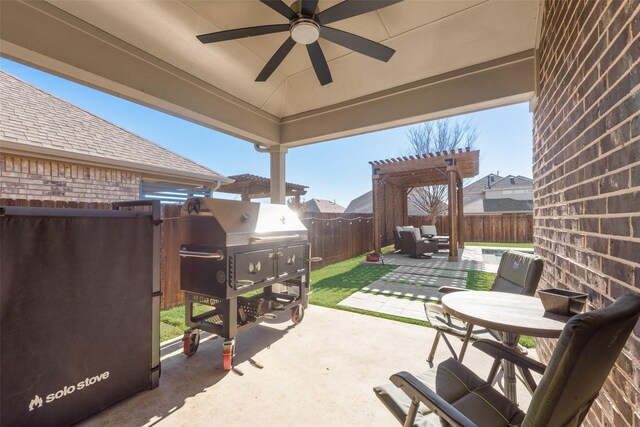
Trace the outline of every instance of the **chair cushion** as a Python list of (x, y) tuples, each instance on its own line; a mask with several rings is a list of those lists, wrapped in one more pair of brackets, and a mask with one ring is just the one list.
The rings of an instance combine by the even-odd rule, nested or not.
[[(426, 385), (479, 426), (506, 427), (520, 424), (526, 415), (505, 397), (470, 370), (453, 358), (449, 358), (436, 367), (417, 377)], [(410, 406), (410, 399), (399, 389), (392, 384), (374, 388), (377, 395), (396, 417), (403, 423)], [(420, 405), (415, 425), (419, 425), (418, 421), (422, 422), (430, 412), (427, 407)], [(380, 395), (384, 389), (384, 396)]]
[(514, 251), (510, 251), (503, 254), (498, 270), (496, 279), (490, 290), (495, 291), (513, 293), (523, 293), (529, 295), (533, 295), (537, 287), (537, 283), (542, 269), (542, 260), (534, 255)]
[(435, 226), (433, 225), (424, 225), (420, 227), (421, 233), (424, 235), (431, 236), (435, 236), (437, 235), (437, 231)]
[(455, 359), (450, 358), (438, 366), (438, 373), (436, 377), (436, 386), (435, 391), (473, 422), (479, 426), (506, 426), (519, 425), (524, 418), (524, 413), (515, 405), (495, 389)]
[[(376, 395), (399, 421), (403, 424), (408, 412), (411, 402), (404, 392), (393, 384), (389, 383), (379, 386), (373, 388)], [(440, 423), (438, 417), (433, 414), (424, 404), (420, 404), (414, 425), (414, 427), (440, 427)], [(421, 375), (415, 376), (421, 381), (428, 385), (434, 384), (434, 374), (435, 370), (430, 370)]]

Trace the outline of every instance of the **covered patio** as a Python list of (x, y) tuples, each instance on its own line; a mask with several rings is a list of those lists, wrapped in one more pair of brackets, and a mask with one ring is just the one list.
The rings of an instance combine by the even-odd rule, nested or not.
[[(315, 426), (343, 425), (364, 426), (391, 426), (398, 422), (376, 399), (372, 389), (387, 381), (388, 375), (379, 375), (404, 370), (419, 373), (429, 368), (425, 360), (435, 333), (433, 329), (314, 306), (308, 310), (303, 323), (294, 327), (290, 322), (270, 323), (249, 330), (239, 340), (236, 357), (236, 367), (243, 375), (225, 372), (219, 357), (223, 340), (210, 337), (203, 341), (197, 355), (191, 358), (184, 358), (180, 339), (163, 343), (161, 358), (163, 368), (160, 387), (137, 395), (83, 422), (82, 426), (140, 425), (208, 425), (213, 421), (230, 426), (265, 425), (293, 426), (303, 424)], [(492, 359), (471, 347), (464, 361), (484, 377), (488, 371)], [(520, 383), (519, 392), (522, 407), (526, 408), (531, 397)], [(441, 346), (436, 355), (439, 361), (449, 356), (446, 346)]]
[[(557, 287), (588, 292), (587, 310), (607, 306), (622, 294), (639, 294), (640, 201), (640, 113), (638, 106), (640, 55), (640, 4), (636, 1), (515, 1), (401, 2), (374, 12), (349, 17), (335, 26), (396, 50), (387, 64), (320, 39), (334, 83), (321, 85), (304, 49), (298, 45), (266, 82), (253, 81), (287, 37), (274, 34), (203, 46), (195, 36), (213, 31), (286, 22), (285, 17), (260, 2), (218, 2), (198, 1), (62, 2), (0, 1), (0, 53), (6, 57), (246, 140), (270, 157), (271, 201), (284, 204), (286, 191), (286, 152), (296, 147), (521, 102), (529, 102), (533, 113), (534, 238), (535, 252), (546, 260), (539, 288)], [(290, 409), (297, 419), (287, 418), (268, 402), (275, 396), (286, 402), (295, 401), (304, 388), (314, 387), (327, 405), (319, 405), (322, 419), (337, 425), (330, 404), (344, 405), (343, 415), (357, 424), (370, 422), (376, 415), (390, 424), (374, 398), (366, 402), (330, 401), (331, 395), (305, 381), (284, 388), (279, 375), (248, 390), (240, 381), (264, 372), (279, 363), (278, 371), (295, 362), (285, 350), (262, 371), (241, 363), (246, 377), (205, 375), (182, 358), (177, 365), (176, 376), (194, 375), (194, 380), (175, 384), (165, 368), (163, 380), (172, 386), (137, 395), (135, 402), (148, 404), (154, 394), (166, 397), (149, 411), (140, 407), (136, 420), (152, 423), (164, 418), (184, 424), (187, 410), (205, 424), (224, 412), (210, 410), (219, 398), (234, 404), (232, 411), (254, 403), (278, 419), (299, 422), (305, 408), (297, 406)], [(341, 356), (364, 376), (353, 380), (370, 388), (373, 369), (383, 378), (398, 370), (422, 371), (422, 349), (415, 346), (429, 332), (366, 318), (369, 350), (353, 356), (335, 345), (335, 334), (324, 335), (322, 351), (306, 357), (325, 370), (317, 378), (329, 378), (332, 367), (319, 361)], [(586, 420), (586, 425), (640, 426), (640, 338), (636, 327)], [(537, 347), (541, 360), (548, 361), (556, 342), (542, 338)], [(381, 352), (382, 358), (373, 357), (382, 347), (403, 348), (403, 356)], [(347, 325), (360, 321), (346, 316), (344, 336), (359, 337)], [(327, 10), (335, 2), (319, 1), (318, 11)], [(2, 144), (10, 144), (17, 137), (2, 134)], [(132, 413), (125, 411), (113, 416), (123, 422)], [(113, 420), (99, 416), (93, 423), (113, 424)], [(300, 336), (295, 328), (286, 337)]]

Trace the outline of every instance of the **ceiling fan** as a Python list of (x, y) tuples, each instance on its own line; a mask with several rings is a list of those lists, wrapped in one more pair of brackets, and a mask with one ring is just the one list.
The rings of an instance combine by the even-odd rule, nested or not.
[(360, 15), (386, 7), (402, 0), (346, 0), (317, 14), (318, 0), (298, 0), (290, 7), (281, 0), (259, 0), (264, 4), (277, 12), (289, 20), (288, 24), (276, 24), (242, 28), (222, 31), (199, 35), (196, 37), (204, 44), (254, 36), (289, 31), (289, 36), (267, 63), (257, 77), (255, 81), (266, 81), (277, 68), (291, 50), (297, 43), (305, 45), (315, 72), (319, 81), (323, 86), (332, 82), (331, 74), (326, 60), (318, 41), (320, 37), (367, 56), (386, 62), (393, 56), (395, 50), (381, 44), (354, 34), (326, 26), (334, 22)]

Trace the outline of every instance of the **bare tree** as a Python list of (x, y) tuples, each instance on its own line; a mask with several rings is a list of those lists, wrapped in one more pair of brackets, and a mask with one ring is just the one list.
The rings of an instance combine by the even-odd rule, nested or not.
[[(409, 128), (407, 135), (409, 142), (409, 154), (422, 154), (449, 151), (460, 148), (475, 148), (478, 137), (478, 130), (475, 124), (468, 119), (460, 120), (443, 119), (436, 121), (423, 123)], [(447, 196), (447, 185), (433, 185), (426, 187), (416, 187), (409, 193), (410, 201), (426, 213), (431, 223), (434, 224), (438, 216), (446, 214), (447, 208), (446, 202)]]

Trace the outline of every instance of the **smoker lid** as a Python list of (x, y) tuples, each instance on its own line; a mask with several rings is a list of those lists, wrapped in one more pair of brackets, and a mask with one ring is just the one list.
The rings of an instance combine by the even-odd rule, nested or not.
[(306, 228), (295, 213), (286, 205), (259, 203), (202, 197), (188, 199), (184, 204), (181, 210), (181, 216), (213, 216), (227, 234), (244, 233), (249, 233), (257, 235), (271, 235), (286, 232), (306, 231)]

